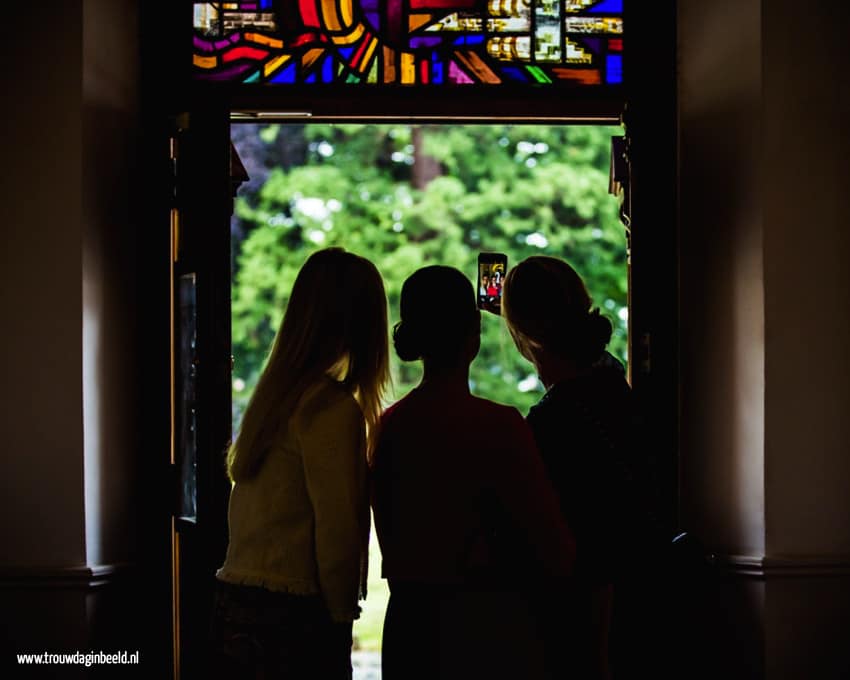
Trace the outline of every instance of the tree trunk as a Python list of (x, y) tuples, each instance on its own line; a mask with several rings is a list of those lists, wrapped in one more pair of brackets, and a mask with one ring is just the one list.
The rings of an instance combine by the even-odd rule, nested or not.
[(414, 161), (412, 169), (412, 184), (415, 189), (424, 189), (430, 181), (442, 174), (442, 170), (438, 161), (424, 153), (424, 146), (425, 128), (422, 126), (415, 126), (412, 130), (412, 138), (414, 150)]

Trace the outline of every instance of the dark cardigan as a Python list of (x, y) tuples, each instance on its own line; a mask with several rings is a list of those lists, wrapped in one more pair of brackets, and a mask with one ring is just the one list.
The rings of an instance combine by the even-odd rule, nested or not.
[(633, 563), (640, 555), (642, 538), (654, 540), (657, 530), (651, 505), (652, 491), (652, 474), (650, 461), (640, 442), (641, 431), (633, 407), (631, 390), (620, 363), (608, 353), (588, 374), (553, 385), (539, 402), (531, 408), (527, 418), (533, 432), (546, 468), (558, 494), (562, 511), (576, 538), (577, 552), (577, 576), (595, 584), (614, 583), (621, 570), (633, 570)]

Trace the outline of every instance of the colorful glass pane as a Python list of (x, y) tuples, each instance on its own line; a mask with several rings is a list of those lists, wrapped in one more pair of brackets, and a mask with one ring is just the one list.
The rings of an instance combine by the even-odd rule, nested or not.
[(551, 84), (587, 86), (617, 86), (623, 83), (623, 0), (255, 0), (251, 1), (194, 3), (194, 73), (198, 79), (231, 82), (289, 84), (303, 83), (384, 85)]

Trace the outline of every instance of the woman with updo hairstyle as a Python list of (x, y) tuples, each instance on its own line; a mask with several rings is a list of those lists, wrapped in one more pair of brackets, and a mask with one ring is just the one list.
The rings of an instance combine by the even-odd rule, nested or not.
[(396, 351), (402, 361), (423, 361), (422, 382), (383, 414), (373, 464), (373, 514), (382, 557), (382, 576), (388, 580), (390, 595), (383, 629), (382, 676), (386, 680), (414, 680), (544, 678), (543, 650), (532, 614), (529, 583), (545, 583), (561, 589), (570, 576), (574, 557), (572, 534), (563, 518), (528, 426), (517, 409), (471, 395), (468, 370), (480, 347), (480, 320), (473, 283), (456, 268), (434, 265), (417, 270), (403, 284), (400, 302), (400, 319), (392, 334)]
[(400, 322), (393, 328), (393, 342), (397, 354), (402, 361), (409, 362), (422, 359), (428, 371), (438, 369), (442, 372), (459, 364), (467, 366), (478, 353), (480, 338), (480, 315), (477, 310), (473, 292), (471, 304), (466, 295), (458, 295), (468, 287), (468, 280), (459, 270), (437, 265), (420, 269), (403, 284), (400, 305)]
[(633, 440), (637, 433), (630, 387), (621, 363), (605, 350), (612, 334), (612, 323), (594, 307), (582, 277), (564, 260), (547, 256), (532, 256), (522, 261), (506, 274), (501, 311), (518, 351), (534, 365), (546, 392), (527, 417), (548, 473), (557, 491), (563, 515), (575, 533), (577, 549), (576, 578), (572, 592), (562, 594), (566, 602), (549, 596), (542, 602), (543, 618), (548, 619), (547, 657), (553, 676), (592, 678), (634, 677), (636, 659), (626, 650), (635, 636), (625, 633), (625, 617), (631, 615), (626, 603), (630, 597), (629, 572), (636, 570), (634, 556), (646, 553), (639, 544), (651, 521), (645, 483), (645, 467), (638, 457), (642, 453)]
[(591, 298), (581, 277), (567, 262), (548, 256), (532, 256), (521, 262), (507, 273), (503, 298), (504, 315), (510, 332), (519, 351), (540, 370), (545, 371), (539, 376), (546, 386), (550, 371), (556, 379), (566, 372), (579, 372), (587, 369), (601, 358), (612, 335), (612, 324), (592, 304)]

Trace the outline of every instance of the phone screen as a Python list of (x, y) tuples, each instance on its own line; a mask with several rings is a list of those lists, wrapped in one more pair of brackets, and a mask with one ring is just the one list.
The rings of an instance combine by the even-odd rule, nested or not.
[(507, 269), (507, 256), (502, 253), (480, 253), (478, 257), (477, 285), (478, 297), (478, 308), (500, 314), (501, 306), (502, 287)]

